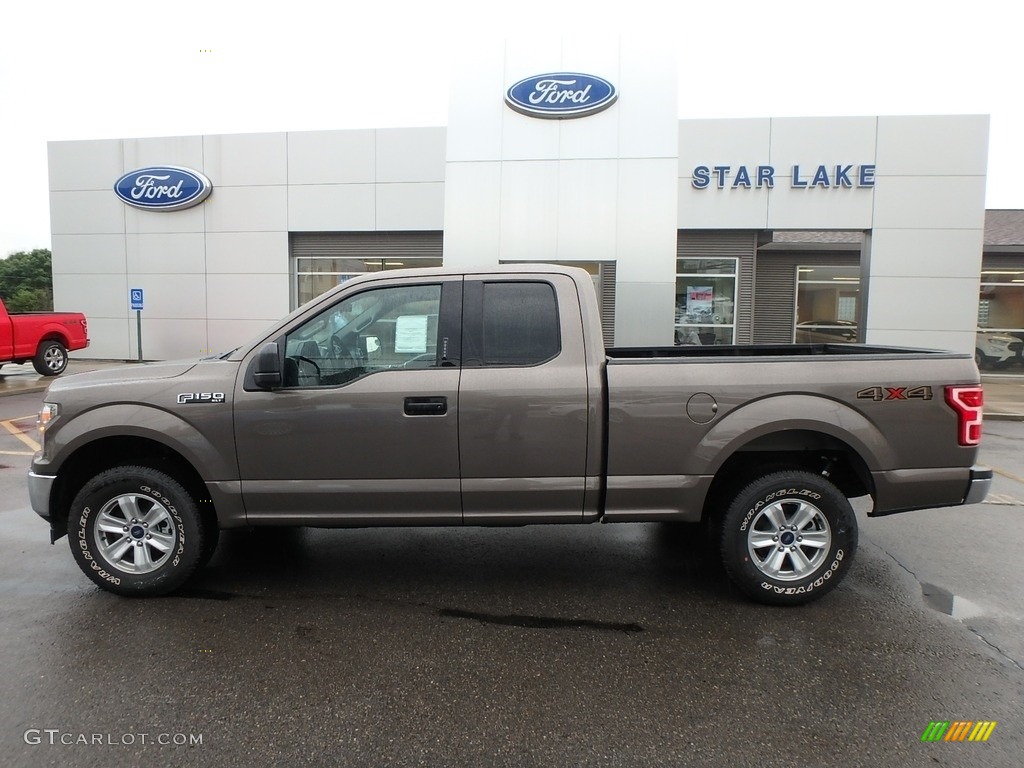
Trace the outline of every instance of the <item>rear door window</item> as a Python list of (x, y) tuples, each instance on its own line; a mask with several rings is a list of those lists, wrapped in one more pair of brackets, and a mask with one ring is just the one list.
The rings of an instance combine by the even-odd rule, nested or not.
[(538, 365), (556, 357), (560, 351), (559, 319), (555, 291), (550, 283), (539, 281), (502, 281), (477, 283), (471, 288), (467, 284), (467, 317), (466, 342), (471, 353), (467, 358), (467, 364), (487, 366), (527, 366)]

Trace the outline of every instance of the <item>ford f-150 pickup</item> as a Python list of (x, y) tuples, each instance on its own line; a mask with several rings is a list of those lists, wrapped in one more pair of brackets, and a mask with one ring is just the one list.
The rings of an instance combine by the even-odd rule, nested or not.
[(56, 376), (65, 370), (68, 360), (68, 352), (89, 346), (86, 317), (79, 313), (38, 312), (17, 314), (9, 314), (2, 300), (0, 300), (0, 365), (9, 362), (20, 364), (31, 360), (37, 373), (44, 376)]
[(801, 604), (831, 591), (850, 569), (857, 545), (857, 522), (849, 498), (871, 495), (873, 515), (980, 502), (988, 490), (993, 472), (975, 465), (982, 425), (982, 391), (972, 355), (847, 344), (816, 344), (605, 349), (592, 279), (581, 269), (532, 265), (476, 272), (431, 270), (378, 273), (353, 279), (305, 305), (252, 342), (218, 358), (142, 365), (66, 377), (51, 384), (39, 416), (43, 449), (34, 456), (28, 480), (33, 508), (51, 524), (51, 542), (68, 535), (73, 556), (89, 579), (121, 595), (162, 595), (183, 585), (211, 556), (221, 529), (248, 526), (502, 525), (651, 521), (703, 521), (736, 588), (755, 600), (775, 604)]

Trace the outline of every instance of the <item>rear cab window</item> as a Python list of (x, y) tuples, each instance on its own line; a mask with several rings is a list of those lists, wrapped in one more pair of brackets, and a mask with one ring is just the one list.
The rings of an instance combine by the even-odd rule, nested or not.
[(464, 366), (515, 367), (540, 365), (558, 356), (561, 350), (558, 308), (554, 286), (546, 281), (532, 280), (511, 280), (507, 281), (467, 281), (465, 291)]

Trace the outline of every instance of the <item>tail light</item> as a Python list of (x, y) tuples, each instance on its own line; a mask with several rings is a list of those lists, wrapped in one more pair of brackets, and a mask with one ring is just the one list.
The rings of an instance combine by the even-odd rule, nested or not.
[(981, 386), (947, 386), (945, 390), (945, 398), (948, 405), (956, 412), (958, 420), (958, 441), (961, 446), (976, 446), (980, 444), (982, 433), (983, 411), (983, 390)]

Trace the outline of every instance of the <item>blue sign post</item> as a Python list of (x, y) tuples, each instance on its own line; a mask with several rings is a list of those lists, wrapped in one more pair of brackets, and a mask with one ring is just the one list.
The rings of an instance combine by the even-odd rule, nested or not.
[(143, 360), (142, 341), (141, 310), (142, 312), (144, 304), (144, 291), (140, 288), (132, 288), (130, 291), (130, 304), (131, 310), (136, 312), (137, 326), (138, 360), (141, 364)]

